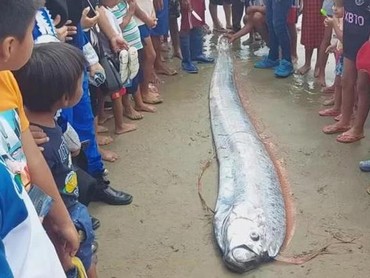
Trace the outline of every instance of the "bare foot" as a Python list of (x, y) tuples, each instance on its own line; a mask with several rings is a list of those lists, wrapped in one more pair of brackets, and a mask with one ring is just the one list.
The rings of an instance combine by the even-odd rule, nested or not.
[(130, 132), (135, 131), (137, 128), (135, 124), (123, 123), (120, 127), (116, 127), (115, 132), (115, 134), (119, 135), (122, 134)]
[(154, 74), (153, 72), (153, 80), (148, 84), (151, 85), (149, 84), (153, 84), (157, 85), (162, 83), (162, 81), (155, 72)]
[(143, 104), (139, 106), (135, 106), (135, 110), (138, 111), (153, 113), (155, 113), (157, 110), (154, 106), (146, 104)]
[(307, 65), (304, 65), (298, 69), (297, 72), (298, 73), (301, 75), (305, 75), (306, 74), (311, 70), (311, 66)]
[(172, 69), (167, 66), (163, 64), (155, 68), (156, 73), (162, 75), (173, 76), (177, 74), (177, 71), (173, 69)]
[(353, 143), (358, 141), (364, 138), (364, 134), (362, 129), (362, 131), (354, 130), (356, 129), (352, 127), (351, 129), (346, 132), (343, 133), (336, 138), (337, 141), (341, 143)]
[(321, 87), (326, 87), (326, 85), (325, 76), (319, 75), (317, 78), (317, 82), (319, 83)]
[(319, 111), (319, 115), (322, 116), (336, 117), (336, 116), (340, 115), (340, 108), (339, 110), (335, 108), (329, 108), (327, 109), (326, 109)]
[(97, 125), (96, 132), (99, 133), (105, 133), (109, 131), (109, 129), (101, 125)]
[(109, 115), (105, 115), (103, 116), (98, 118), (98, 123), (99, 125), (103, 125), (105, 123), (109, 120), (113, 118), (114, 116), (111, 114), (107, 114)]
[(111, 163), (115, 162), (118, 158), (118, 156), (115, 152), (108, 150), (107, 150), (100, 148), (100, 153), (102, 157), (103, 160), (109, 162), (113, 162)]
[(139, 120), (143, 119), (144, 116), (136, 110), (134, 108), (130, 107), (129, 112), (127, 108), (124, 113), (122, 114), (126, 117), (132, 120)]
[(345, 125), (339, 121), (340, 122), (335, 123), (331, 125), (326, 126), (323, 128), (323, 132), (326, 134), (332, 134), (345, 132), (349, 130), (351, 126)]
[(160, 95), (158, 87), (152, 83), (149, 83), (149, 84), (148, 88), (150, 93), (154, 94), (159, 96)]
[(331, 86), (330, 86), (322, 88), (322, 92), (325, 93), (334, 93), (335, 89), (335, 86), (333, 85)]
[(98, 145), (102, 146), (111, 144), (113, 142), (113, 138), (109, 136), (107, 136), (97, 135), (97, 139)]
[(335, 101), (334, 97), (333, 97), (329, 99), (328, 99), (323, 102), (323, 106), (330, 106), (334, 105)]
[(147, 104), (158, 104), (163, 102), (163, 100), (157, 95), (150, 92), (147, 94), (142, 96), (143, 102)]

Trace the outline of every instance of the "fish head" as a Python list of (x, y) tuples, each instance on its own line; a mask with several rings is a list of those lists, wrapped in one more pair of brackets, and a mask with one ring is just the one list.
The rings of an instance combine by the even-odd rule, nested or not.
[(238, 272), (245, 272), (253, 269), (268, 258), (268, 253), (266, 249), (265, 228), (262, 215), (257, 208), (252, 212), (247, 214), (243, 213), (237, 209), (234, 209), (230, 214), (228, 218), (225, 222), (224, 231), (224, 242), (225, 250), (223, 258), (227, 266), (231, 269)]

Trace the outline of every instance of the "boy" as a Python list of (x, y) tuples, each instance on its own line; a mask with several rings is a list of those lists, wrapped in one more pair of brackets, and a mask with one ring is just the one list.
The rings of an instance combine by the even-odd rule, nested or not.
[(55, 116), (58, 110), (68, 107), (72, 107), (78, 103), (82, 94), (82, 77), (86, 62), (82, 52), (78, 49), (70, 45), (63, 43), (48, 43), (35, 46), (32, 56), (26, 65), (14, 73), (20, 87), (24, 101), (28, 118), (33, 125), (37, 125), (47, 134), (49, 141), (41, 146), (44, 148), (43, 154), (54, 177), (63, 200), (76, 227), (82, 237), (82, 240), (77, 255), (81, 260), (87, 272), (89, 277), (95, 277), (96, 273), (95, 266), (92, 262), (92, 250), (91, 246), (94, 239), (94, 233), (92, 227), (90, 216), (85, 206), (78, 202), (78, 196), (79, 194), (76, 174), (72, 169), (71, 154), (65, 141), (63, 135), (61, 128), (55, 123)]
[[(0, 259), (1, 270), (6, 271), (7, 277), (55, 277), (64, 277), (64, 273), (56, 254), (55, 250), (42, 227), (35, 210), (25, 190), (26, 186), (30, 187), (31, 183), (36, 184), (47, 194), (54, 199), (54, 204), (44, 223), (55, 240), (54, 244), (62, 256), (68, 255), (73, 256), (78, 248), (78, 235), (58, 192), (54, 181), (45, 161), (35, 143), (29, 130), (29, 124), (23, 109), (22, 100), (16, 81), (9, 70), (16, 70), (23, 66), (30, 57), (33, 45), (32, 31), (35, 18), (36, 8), (30, 0), (0, 0), (0, 62), (0, 118), (7, 128), (1, 130), (0, 145), (6, 147), (1, 148), (0, 169)], [(21, 176), (29, 178), (16, 179), (16, 173), (12, 172), (9, 165), (3, 159), (4, 155), (10, 157), (17, 163), (27, 165), (23, 170)], [(64, 265), (66, 270), (72, 265)]]

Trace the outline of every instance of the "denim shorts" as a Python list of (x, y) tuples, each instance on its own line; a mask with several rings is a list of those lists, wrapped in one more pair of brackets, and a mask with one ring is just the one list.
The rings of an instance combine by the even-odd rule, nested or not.
[(342, 54), (337, 58), (335, 70), (335, 75), (337, 76), (341, 76), (343, 75), (344, 61), (344, 57)]
[(82, 204), (78, 202), (77, 203), (69, 207), (68, 210), (71, 218), (81, 238), (80, 246), (78, 250), (76, 255), (82, 262), (86, 270), (90, 268), (92, 261), (92, 244), (95, 238), (95, 235), (92, 226), (91, 218), (89, 213), (87, 207)]

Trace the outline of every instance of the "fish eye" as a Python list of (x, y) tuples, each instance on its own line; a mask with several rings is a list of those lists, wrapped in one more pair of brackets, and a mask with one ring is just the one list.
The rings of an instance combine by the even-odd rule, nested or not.
[(253, 232), (250, 234), (250, 238), (254, 241), (258, 241), (260, 237), (258, 234), (259, 233)]

